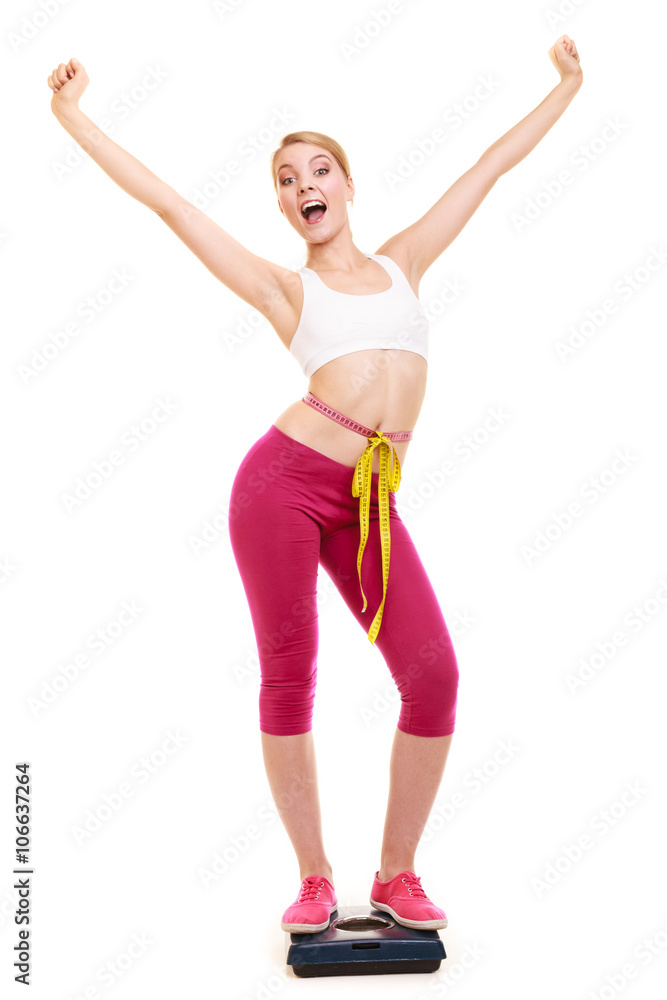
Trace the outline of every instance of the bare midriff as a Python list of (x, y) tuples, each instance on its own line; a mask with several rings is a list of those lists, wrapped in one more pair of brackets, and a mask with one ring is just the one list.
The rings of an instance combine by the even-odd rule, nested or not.
[[(422, 356), (412, 352), (392, 348), (365, 350), (347, 354), (324, 365), (312, 375), (307, 389), (329, 406), (371, 429), (385, 432), (413, 430), (424, 400), (428, 364)], [(274, 422), (275, 426), (289, 436), (338, 462), (354, 468), (369, 440), (299, 400), (287, 408)], [(409, 441), (392, 443), (402, 468)], [(377, 448), (373, 457), (373, 471), (379, 471), (379, 456)]]

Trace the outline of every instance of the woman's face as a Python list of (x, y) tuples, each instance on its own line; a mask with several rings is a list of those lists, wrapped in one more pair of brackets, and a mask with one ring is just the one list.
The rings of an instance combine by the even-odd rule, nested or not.
[[(278, 202), (281, 211), (296, 231), (309, 242), (322, 242), (331, 238), (348, 221), (347, 203), (354, 195), (354, 184), (346, 178), (342, 169), (332, 154), (322, 147), (304, 142), (296, 142), (282, 149), (276, 161)], [(302, 209), (311, 201), (320, 202), (323, 207), (317, 207), (304, 213)]]

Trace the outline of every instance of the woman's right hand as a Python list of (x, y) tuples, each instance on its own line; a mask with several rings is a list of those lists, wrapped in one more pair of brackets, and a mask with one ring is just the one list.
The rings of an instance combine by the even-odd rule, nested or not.
[(67, 64), (61, 63), (47, 79), (48, 85), (54, 92), (51, 102), (51, 109), (55, 112), (60, 109), (77, 107), (79, 101), (89, 82), (85, 68), (73, 57)]
[(580, 58), (574, 42), (568, 35), (562, 35), (547, 53), (561, 77), (561, 82), (567, 79), (573, 79), (581, 82), (583, 79), (583, 75), (580, 65)]

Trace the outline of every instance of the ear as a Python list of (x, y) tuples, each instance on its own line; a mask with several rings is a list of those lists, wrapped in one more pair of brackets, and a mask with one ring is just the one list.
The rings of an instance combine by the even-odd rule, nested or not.
[(281, 203), (279, 199), (278, 200), (278, 205), (280, 210), (283, 215), (285, 214)]
[(351, 176), (347, 180), (347, 186), (348, 200), (353, 200), (355, 193), (355, 186)]

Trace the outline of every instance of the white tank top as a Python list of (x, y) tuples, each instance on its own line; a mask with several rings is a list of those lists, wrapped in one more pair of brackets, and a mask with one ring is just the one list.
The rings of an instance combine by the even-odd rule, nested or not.
[(401, 269), (389, 256), (371, 253), (368, 258), (377, 261), (388, 273), (392, 280), (392, 287), (379, 293), (353, 294), (331, 290), (316, 272), (304, 266), (298, 270), (302, 280), (304, 296), (299, 324), (288, 348), (308, 378), (323, 365), (336, 358), (356, 351), (381, 348), (392, 348), (414, 352), (428, 360), (428, 323), (424, 310)]

